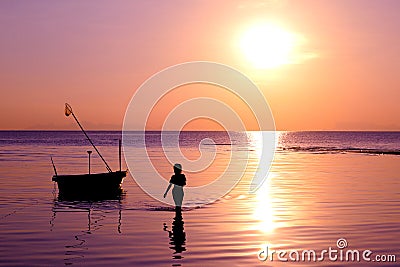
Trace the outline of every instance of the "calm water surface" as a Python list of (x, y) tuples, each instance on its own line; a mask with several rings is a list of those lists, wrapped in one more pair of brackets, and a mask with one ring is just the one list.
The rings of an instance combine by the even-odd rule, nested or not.
[[(124, 193), (119, 199), (98, 201), (62, 201), (58, 199), (57, 187), (51, 181), (53, 171), (50, 160), (52, 154), (59, 173), (87, 173), (87, 150), (91, 149), (81, 132), (0, 132), (0, 266), (60, 266), (65, 265), (90, 266), (286, 266), (290, 264), (306, 266), (397, 266), (393, 263), (329, 261), (328, 256), (322, 261), (281, 262), (276, 257), (261, 261), (257, 258), (258, 251), (268, 245), (269, 250), (313, 250), (319, 252), (330, 247), (337, 249), (337, 239), (346, 238), (348, 250), (372, 250), (371, 260), (377, 255), (396, 255), (397, 265), (400, 260), (400, 133), (392, 132), (282, 132), (279, 136), (277, 152), (267, 181), (255, 195), (248, 194), (248, 185), (258, 163), (257, 132), (238, 133), (235, 140), (229, 140), (224, 132), (187, 132), (182, 134), (181, 146), (184, 154), (189, 158), (199, 157), (198, 145), (202, 138), (209, 137), (219, 144), (215, 161), (204, 173), (186, 173), (189, 185), (197, 185), (218, 175), (229, 161), (230, 152), (239, 148), (249, 151), (250, 159), (246, 172), (240, 183), (228, 194), (215, 203), (196, 208), (184, 209), (181, 217), (169, 207), (154, 200), (141, 191), (129, 174), (123, 184)], [(118, 132), (90, 132), (91, 136), (113, 169), (118, 167)], [(171, 176), (171, 166), (163, 157), (157, 133), (149, 133), (148, 145), (156, 168), (166, 177)], [(105, 168), (99, 158), (93, 155), (93, 171), (104, 172)]]

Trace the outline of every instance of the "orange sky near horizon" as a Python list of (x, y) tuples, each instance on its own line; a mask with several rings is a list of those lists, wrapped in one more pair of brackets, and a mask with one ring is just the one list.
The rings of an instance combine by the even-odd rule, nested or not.
[[(258, 1), (48, 1), (0, 1), (0, 83), (2, 94), (0, 101), (0, 130), (79, 130), (74, 121), (63, 114), (65, 101), (70, 103), (84, 127), (89, 130), (121, 130), (127, 106), (136, 89), (149, 77), (169, 66), (190, 61), (212, 61), (232, 66), (253, 80), (263, 92), (273, 113), (277, 130), (400, 130), (400, 89), (400, 34), (399, 1), (392, 0), (374, 1), (349, 0), (333, 1), (280, 0)], [(248, 30), (265, 22), (275, 24), (303, 39), (296, 47), (297, 61), (271, 68), (259, 68), (250, 62), (241, 49), (240, 42)], [(224, 99), (253, 123), (245, 108), (234, 99), (215, 91), (216, 97)], [(219, 129), (215, 123), (197, 121), (184, 129)], [(149, 128), (156, 130), (164, 119), (153, 112)], [(179, 94), (182, 100), (194, 96), (188, 91), (180, 90)], [(160, 114), (172, 108), (175, 102), (169, 101), (165, 107), (160, 107)], [(198, 91), (213, 93), (211, 88)]]

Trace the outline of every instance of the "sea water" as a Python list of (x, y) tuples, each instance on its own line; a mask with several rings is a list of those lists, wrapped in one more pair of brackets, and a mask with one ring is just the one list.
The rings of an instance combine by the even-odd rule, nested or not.
[[(249, 194), (247, 182), (261, 164), (257, 143), (257, 132), (236, 133), (234, 141), (224, 132), (181, 132), (180, 137), (181, 152), (192, 161), (200, 156), (199, 143), (206, 137), (216, 142), (216, 157), (208, 169), (198, 173), (185, 172), (189, 186), (201, 186), (218, 176), (228, 163), (232, 151), (247, 151), (249, 156), (246, 172), (237, 186), (214, 203), (183, 209), (181, 218), (171, 207), (156, 200), (144, 193), (129, 173), (122, 185), (124, 192), (119, 198), (99, 201), (63, 201), (58, 198), (57, 185), (50, 180), (54, 172), (50, 159), (52, 157), (59, 174), (88, 173), (87, 150), (94, 150), (81, 132), (69, 131), (0, 131), (0, 266), (60, 266), (64, 265), (89, 266), (284, 266), (295, 261), (297, 265), (312, 266), (357, 266), (366, 265), (393, 266), (400, 261), (400, 132), (279, 132), (275, 157), (267, 180), (255, 194)], [(121, 132), (103, 132), (88, 132), (113, 170), (118, 169), (118, 142)], [(166, 179), (172, 175), (172, 166), (163, 155), (159, 132), (147, 132), (146, 145), (155, 168)], [(347, 250), (371, 251), (370, 260), (345, 260)], [(92, 172), (106, 172), (104, 165), (98, 156), (92, 153)], [(321, 251), (336, 248), (338, 258), (321, 257)], [(316, 258), (300, 258), (304, 250), (316, 252)], [(142, 161), (138, 158), (134, 168), (141, 168)], [(128, 168), (123, 161), (122, 169)], [(385, 258), (388, 262), (377, 262)]]

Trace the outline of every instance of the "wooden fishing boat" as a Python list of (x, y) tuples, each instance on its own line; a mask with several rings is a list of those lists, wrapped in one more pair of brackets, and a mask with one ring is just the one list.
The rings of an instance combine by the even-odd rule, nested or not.
[(113, 171), (109, 166), (83, 128), (72, 111), (72, 109), (70, 105), (66, 103), (65, 110), (65, 115), (68, 117), (71, 113), (81, 129), (104, 163), (108, 172), (102, 173), (96, 173), (92, 174), (90, 171), (90, 156), (92, 151), (87, 151), (89, 156), (89, 169), (87, 174), (58, 175), (57, 171), (52, 158), (51, 159), (55, 174), (51, 180), (57, 183), (59, 192), (59, 198), (68, 199), (106, 199), (115, 198), (121, 195), (122, 191), (121, 186), (124, 177), (126, 177), (127, 171), (121, 171), (121, 140), (119, 140), (119, 171)]
[(110, 198), (114, 198), (120, 196), (122, 192), (121, 185), (124, 177), (126, 177), (126, 171), (116, 171), (112, 172), (89, 174), (65, 175), (54, 175), (52, 178), (53, 181), (57, 183), (59, 191), (59, 197), (63, 199), (87, 199)]

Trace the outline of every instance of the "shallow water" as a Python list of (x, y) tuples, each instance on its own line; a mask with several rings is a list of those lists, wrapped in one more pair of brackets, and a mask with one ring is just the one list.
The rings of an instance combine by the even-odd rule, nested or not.
[[(330, 247), (337, 249), (336, 241), (340, 238), (345, 238), (349, 249), (362, 251), (367, 249), (372, 251), (371, 260), (377, 255), (395, 255), (398, 264), (400, 260), (400, 181), (399, 176), (400, 156), (391, 154), (362, 152), (354, 154), (350, 149), (337, 151), (341, 144), (346, 147), (396, 151), (399, 143), (399, 133), (341, 133), (282, 133), (275, 158), (267, 181), (255, 195), (248, 194), (248, 185), (257, 164), (257, 151), (252, 145), (239, 140), (231, 144), (247, 148), (250, 152), (250, 161), (243, 179), (232, 191), (216, 202), (200, 207), (183, 209), (182, 218), (170, 207), (147, 196), (128, 175), (123, 184), (124, 193), (120, 199), (99, 201), (58, 201), (57, 188), (50, 180), (53, 173), (49, 155), (53, 155), (58, 171), (64, 173), (83, 173), (87, 171), (86, 151), (90, 149), (80, 132), (0, 132), (0, 170), (0, 266), (60, 266), (65, 265), (90, 266), (285, 266), (289, 263), (280, 261), (275, 253), (273, 260), (260, 261), (257, 257), (258, 252), (267, 245), (270, 250), (314, 250), (319, 252)], [(91, 133), (95, 142), (113, 169), (118, 166), (116, 141), (121, 135), (115, 132), (98, 133)], [(372, 265), (395, 266), (396, 263), (359, 262), (332, 261), (326, 256), (323, 261), (300, 261), (295, 264), (305, 266), (351, 266)], [(223, 166), (229, 151), (230, 145), (224, 145), (218, 151), (215, 164)], [(195, 157), (198, 145), (189, 141), (182, 145), (187, 147), (187, 155)], [(93, 171), (105, 171), (101, 161), (93, 156)], [(171, 174), (168, 164), (160, 160), (159, 169), (167, 175)], [(211, 167), (206, 174), (211, 177), (216, 175), (220, 168)], [(212, 133), (211, 138), (217, 136), (219, 142), (227, 142), (220, 133)], [(159, 156), (160, 150), (154, 141), (152, 152)], [(323, 148), (310, 150), (297, 148), (310, 146)], [(195, 179), (196, 175), (187, 174), (188, 180)], [(187, 133), (186, 140), (197, 133)], [(336, 147), (330, 150), (326, 147)]]

